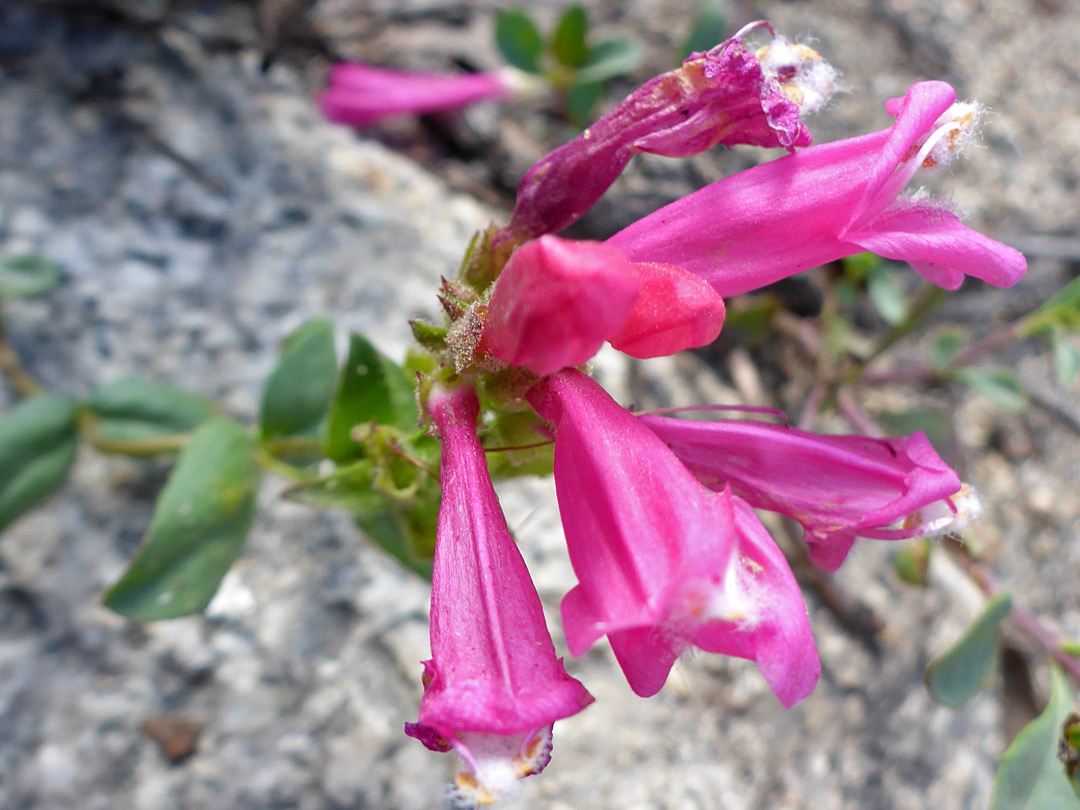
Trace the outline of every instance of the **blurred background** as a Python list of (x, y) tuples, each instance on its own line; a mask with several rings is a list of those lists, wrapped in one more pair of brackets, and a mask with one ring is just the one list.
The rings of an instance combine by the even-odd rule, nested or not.
[[(132, 374), (182, 386), (250, 422), (282, 339), (311, 316), (331, 315), (340, 331), (360, 330), (392, 358), (405, 355), (409, 317), (435, 314), (438, 276), (454, 273), (472, 232), (507, 217), (518, 179), (536, 159), (579, 132), (559, 92), (376, 124), (359, 134), (323, 120), (316, 102), (330, 64), (343, 60), (438, 72), (486, 71), (506, 64), (493, 35), (503, 4), (417, 0), (274, 0), (204, 3), (161, 0), (5, 0), (0, 7), (0, 261), (35, 257), (61, 269), (62, 282), (45, 296), (3, 301), (2, 333), (28, 373), (47, 387), (81, 398), (102, 383)], [(82, 447), (65, 486), (0, 536), (0, 808), (399, 809), (434, 808), (454, 764), (401, 734), (420, 703), (419, 661), (427, 656), (427, 585), (367, 543), (348, 518), (281, 500), (282, 483), (269, 476), (251, 537), (204, 616), (141, 625), (105, 610), (100, 597), (136, 554), (169, 464), (105, 454)], [(1080, 345), (1072, 334), (1010, 340), (978, 359), (981, 377), (889, 379), (891, 368), (927, 367), (946, 332), (967, 345), (1030, 313), (1080, 273), (1076, 191), (1080, 173), (1080, 8), (1061, 0), (823, 0), (819, 2), (718, 2), (723, 37), (760, 18), (791, 38), (805, 38), (842, 73), (846, 91), (808, 122), (818, 143), (887, 127), (884, 103), (919, 79), (943, 79), (989, 107), (977, 150), (921, 182), (955, 202), (972, 227), (1025, 252), (1029, 275), (1010, 291), (969, 280), (909, 337), (884, 351), (855, 393), (863, 409), (899, 433), (926, 428), (940, 453), (981, 493), (985, 511), (965, 539), (990, 572), (1054, 632), (1079, 637), (1080, 408), (1068, 358)], [(698, 654), (681, 662), (658, 698), (635, 699), (603, 646), (569, 665), (598, 703), (556, 727), (553, 763), (530, 784), (525, 806), (589, 810), (985, 808), (1003, 747), (1046, 699), (1046, 667), (1008, 627), (1001, 677), (959, 711), (934, 704), (920, 680), (927, 661), (966, 627), (983, 600), (978, 588), (944, 559), (908, 585), (898, 576), (891, 544), (861, 542), (836, 577), (823, 577), (795, 558), (822, 657), (823, 677), (812, 697), (784, 711), (750, 663)], [(722, 340), (695, 355), (643, 362), (605, 353), (596, 373), (619, 401), (649, 407), (717, 402), (775, 406), (798, 418), (822, 369), (807, 360), (807, 344), (839, 362), (871, 355), (917, 290), (917, 276), (893, 266), (875, 293), (857, 266), (837, 263), (730, 304)], [(641, 156), (571, 234), (600, 239), (692, 189), (779, 154), (739, 147), (680, 161)], [(695, 1), (591, 2), (587, 6), (594, 36), (633, 39), (640, 58), (596, 93), (598, 115), (647, 78), (677, 66), (700, 9)], [(552, 619), (571, 579), (550, 481), (503, 486), (503, 503)], [(566, 3), (528, 4), (541, 30), (553, 27)], [(0, 384), (0, 409), (13, 408), (18, 390)], [(852, 430), (831, 410), (817, 429)]]

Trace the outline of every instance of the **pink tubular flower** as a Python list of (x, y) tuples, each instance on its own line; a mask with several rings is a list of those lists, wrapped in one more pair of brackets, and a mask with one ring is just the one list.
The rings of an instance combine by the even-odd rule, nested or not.
[(738, 294), (854, 253), (868, 250), (890, 259), (906, 261), (926, 279), (947, 289), (957, 289), (966, 273), (1000, 287), (1014, 284), (1027, 269), (1021, 253), (965, 227), (943, 203), (919, 195), (897, 199), (919, 168), (946, 162), (958, 152), (977, 117), (978, 108), (971, 104), (955, 104), (955, 91), (942, 81), (913, 84), (904, 99), (890, 100), (886, 111), (898, 117), (892, 128), (856, 138), (815, 146), (718, 181), (639, 220), (607, 241), (623, 250), (631, 261), (671, 262), (707, 279), (722, 296)]
[(517, 204), (502, 239), (522, 240), (562, 230), (582, 216), (612, 184), (635, 153), (643, 152), (670, 157), (688, 157), (718, 145), (745, 144), (792, 149), (811, 143), (811, 136), (800, 118), (800, 111), (810, 111), (828, 100), (837, 76), (815, 51), (803, 45), (791, 45), (779, 37), (756, 55), (741, 44), (741, 33), (768, 23), (756, 23), (706, 53), (695, 53), (679, 68), (646, 82), (578, 137), (544, 157), (527, 172), (517, 189)]
[(526, 367), (542, 377), (587, 362), (607, 340), (618, 349), (640, 359), (671, 354), (715, 340), (722, 326), (725, 311), (722, 299), (703, 280), (672, 265), (630, 264), (618, 249), (597, 242), (565, 240), (548, 234), (518, 247), (495, 283), (488, 309), (480, 348), (511, 364)]
[(362, 128), (384, 118), (397, 115), (415, 115), (457, 109), (486, 99), (499, 99), (510, 95), (513, 90), (507, 74), (497, 72), (455, 75), (382, 69), (360, 63), (342, 63), (331, 67), (327, 88), (319, 97), (324, 116), (333, 121)]
[(571, 241), (552, 236), (545, 236), (521, 246), (514, 253), (495, 284), (485, 323), (482, 347), (512, 365), (524, 366), (541, 376), (553, 373), (564, 367), (580, 365), (592, 357), (604, 342), (619, 331), (628, 318), (641, 286), (630, 264), (617, 249), (595, 242)]
[[(954, 517), (947, 506), (962, 487), (958, 475), (939, 458), (922, 431), (901, 439), (878, 439), (854, 435), (821, 435), (777, 425), (745, 420), (693, 421), (644, 414), (641, 419), (707, 487), (718, 491), (728, 487), (752, 506), (784, 514), (802, 523), (811, 559), (824, 570), (835, 571), (844, 560), (856, 536), (895, 540), (932, 532)], [(936, 503), (947, 508), (931, 510), (936, 517), (907, 524), (906, 518)], [(888, 528), (899, 521), (906, 521), (903, 528)]]
[(508, 530), (488, 474), (484, 453), (475, 433), (479, 402), (470, 387), (434, 391), (429, 400), (430, 412), (443, 441), (441, 480), (443, 492), (434, 565), (431, 616), (432, 659), (424, 663), (425, 690), (417, 724), (406, 724), (406, 732), (436, 751), (456, 750), (469, 769), (458, 776), (457, 791), (485, 804), (514, 787), (516, 779), (540, 772), (550, 759), (552, 723), (579, 711), (594, 700), (581, 684), (567, 674), (555, 654), (538, 597), (524, 562)]
[(754, 660), (780, 701), (788, 707), (811, 692), (820, 670), (800, 591), (783, 557), (750, 508), (728, 491), (710, 494), (647, 427), (613, 401), (596, 382), (572, 369), (550, 377), (529, 393), (530, 403), (556, 426), (555, 477), (558, 499), (571, 562), (579, 581), (562, 602), (563, 626), (571, 652), (578, 656), (605, 634), (632, 689), (641, 696), (654, 695), (663, 685), (676, 658), (690, 646)]

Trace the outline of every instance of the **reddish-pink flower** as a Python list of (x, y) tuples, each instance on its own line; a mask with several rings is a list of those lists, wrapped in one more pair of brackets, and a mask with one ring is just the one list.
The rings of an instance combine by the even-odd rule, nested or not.
[(605, 634), (634, 692), (646, 697), (660, 690), (676, 658), (693, 644), (704, 650), (754, 659), (779, 699), (788, 707), (812, 691), (820, 669), (800, 591), (784, 559), (750, 508), (728, 491), (710, 494), (644, 424), (616, 404), (596, 382), (572, 369), (548, 378), (529, 393), (529, 401), (556, 426), (554, 470), (558, 499), (571, 562), (579, 581), (562, 603), (564, 629), (571, 652), (578, 656)]
[(542, 158), (526, 173), (517, 190), (517, 200), (512, 219), (500, 239), (522, 240), (560, 231), (581, 217), (608, 189), (635, 153), (642, 152), (671, 157), (689, 157), (719, 144), (745, 144), (792, 149), (811, 143), (811, 136), (800, 118), (800, 109), (813, 109), (825, 102), (834, 89), (836, 73), (807, 46), (792, 45), (778, 37), (759, 57), (742, 45), (741, 36), (745, 31), (768, 23), (756, 23), (706, 53), (693, 53), (681, 67), (646, 82), (578, 137)]
[(430, 630), (432, 658), (424, 663), (425, 690), (417, 723), (406, 725), (406, 732), (436, 751), (457, 750), (469, 769), (458, 777), (457, 789), (485, 803), (513, 786), (517, 778), (539, 773), (550, 759), (552, 723), (579, 711), (594, 700), (580, 683), (566, 673), (548, 634), (540, 601), (523, 560), (509, 532), (487, 472), (485, 456), (476, 434), (478, 400), (470, 387), (434, 390), (427, 404), (444, 444), (441, 468), (442, 499), (434, 564)]
[(587, 362), (605, 341), (632, 356), (643, 358), (672, 354), (714, 341), (722, 326), (725, 311), (722, 299), (701, 279), (672, 265), (630, 264), (618, 249), (597, 242), (565, 240), (548, 234), (518, 247), (495, 283), (487, 312), (480, 349), (511, 364), (525, 367), (542, 376)]
[(966, 273), (998, 286), (1012, 285), (1025, 273), (1026, 263), (1021, 253), (965, 227), (944, 203), (920, 195), (897, 199), (919, 168), (946, 162), (961, 148), (979, 110), (972, 104), (955, 104), (955, 91), (942, 81), (913, 84), (905, 98), (890, 101), (886, 110), (898, 118), (889, 130), (809, 148), (718, 181), (639, 220), (608, 240), (631, 260), (674, 263), (707, 279), (723, 297), (744, 292), (854, 253), (868, 250), (890, 259), (906, 261), (925, 278), (947, 289), (957, 289)]
[(482, 100), (503, 98), (514, 92), (507, 73), (494, 72), (456, 75), (383, 69), (360, 63), (343, 63), (332, 66), (327, 86), (318, 99), (324, 114), (330, 120), (362, 128), (384, 118), (397, 115), (415, 115), (456, 109)]
[[(880, 439), (854, 435), (821, 435), (772, 424), (746, 420), (694, 421), (649, 415), (639, 417), (707, 487), (718, 491), (727, 487), (754, 507), (782, 513), (802, 523), (811, 559), (824, 570), (837, 570), (857, 536), (881, 539), (902, 539), (939, 530), (941, 519), (951, 523), (950, 498), (962, 489), (958, 475), (938, 456), (921, 430), (906, 438)], [(937, 503), (945, 508), (934, 510), (935, 519), (915, 520), (896, 528), (892, 526)]]

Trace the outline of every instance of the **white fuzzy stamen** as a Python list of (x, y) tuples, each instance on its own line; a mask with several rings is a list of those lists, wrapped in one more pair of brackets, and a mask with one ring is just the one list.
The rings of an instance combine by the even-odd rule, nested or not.
[(822, 108), (834, 94), (842, 89), (838, 71), (823, 59), (817, 51), (802, 43), (792, 43), (778, 36), (769, 44), (759, 49), (756, 53), (765, 76), (777, 82), (782, 92), (799, 106), (801, 114), (810, 114)]

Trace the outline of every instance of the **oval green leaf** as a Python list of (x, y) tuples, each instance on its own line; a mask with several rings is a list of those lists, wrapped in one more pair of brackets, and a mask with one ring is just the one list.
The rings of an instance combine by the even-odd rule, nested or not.
[(1005, 369), (997, 368), (971, 368), (959, 369), (954, 376), (974, 391), (986, 398), (1001, 409), (1019, 413), (1027, 408), (1027, 398), (1015, 374)]
[(684, 60), (695, 52), (704, 52), (709, 50), (722, 42), (726, 23), (724, 16), (718, 5), (709, 0), (700, 5), (687, 35), (680, 50), (680, 60)]
[[(139, 378), (130, 377), (117, 380), (101, 386), (95, 390), (87, 404), (96, 418), (95, 436), (107, 445), (101, 448), (134, 455), (148, 454), (135, 446), (126, 450), (120, 446), (130, 443), (136, 445), (164, 437), (187, 434), (215, 415), (214, 406), (205, 398), (173, 386)], [(109, 448), (107, 444), (115, 444), (116, 448)]]
[(933, 659), (927, 667), (923, 678), (932, 695), (938, 702), (953, 708), (959, 708), (989, 684), (996, 670), (998, 661), (1001, 624), (1011, 609), (1011, 596), (1007, 593), (998, 593), (988, 601), (985, 607), (955, 643)]
[(1058, 757), (1062, 734), (1062, 726), (1072, 709), (1073, 699), (1067, 679), (1056, 665), (1051, 665), (1051, 697), (1044, 711), (1021, 730), (1004, 754), (996, 775), (991, 796), (990, 810), (1080, 810), (1080, 801), (1074, 792), (1064, 766)]
[(584, 7), (576, 5), (568, 7), (559, 20), (552, 36), (551, 50), (557, 60), (566, 67), (573, 68), (580, 67), (588, 57), (589, 52), (587, 41), (588, 17)]
[(896, 273), (886, 265), (879, 265), (870, 271), (867, 281), (867, 288), (872, 304), (877, 312), (886, 323), (894, 325), (900, 322), (906, 317), (908, 310), (907, 299), (897, 280)]
[(575, 77), (575, 84), (586, 84), (605, 81), (611, 78), (631, 72), (637, 68), (641, 61), (641, 51), (635, 41), (621, 36), (603, 41), (592, 47), (584, 64)]
[(65, 479), (76, 454), (76, 405), (68, 398), (56, 393), (45, 393), (23, 401), (0, 422), (0, 531), (59, 487)]
[(9, 260), (0, 264), (0, 298), (31, 297), (42, 295), (54, 289), (62, 280), (62, 269), (56, 264), (36, 255), (26, 255)]
[(328, 456), (336, 462), (350, 461), (363, 456), (363, 447), (353, 439), (352, 431), (358, 426), (372, 423), (399, 428), (408, 432), (415, 432), (419, 418), (415, 395), (415, 384), (406, 372), (382, 355), (362, 336), (353, 333), (350, 338), (349, 354), (341, 373), (327, 420), (324, 447)]
[(157, 502), (151, 525), (140, 551), (126, 572), (106, 595), (105, 606), (125, 616), (144, 621), (167, 619), (201, 612), (211, 600), (226, 572), (240, 553), (254, 519), (259, 472), (255, 462), (256, 443), (242, 425), (219, 417), (202, 425), (182, 452)]
[(1052, 341), (1053, 363), (1058, 384), (1062, 386), (1068, 385), (1080, 371), (1080, 353), (1071, 345), (1067, 341), (1064, 335), (1056, 334)]
[(515, 9), (501, 12), (497, 17), (495, 31), (495, 44), (500, 53), (509, 64), (523, 71), (534, 74), (542, 73), (541, 58), (544, 48), (543, 37), (530, 16), (524, 11)]
[(332, 321), (325, 318), (317, 318), (302, 325), (284, 341), (278, 364), (267, 380), (263, 395), (260, 422), (263, 439), (301, 435), (315, 435), (330, 406), (334, 393), (337, 376), (337, 360), (334, 346)]

